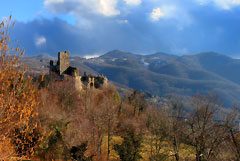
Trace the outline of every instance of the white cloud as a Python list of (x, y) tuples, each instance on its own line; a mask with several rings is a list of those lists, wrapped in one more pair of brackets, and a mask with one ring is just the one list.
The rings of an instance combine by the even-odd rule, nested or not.
[(79, 17), (85, 14), (90, 14), (88, 13), (96, 14), (100, 14), (104, 16), (115, 16), (120, 14), (120, 12), (117, 8), (117, 6), (118, 0), (45, 0), (44, 3), (44, 7), (50, 9), (52, 12), (57, 13), (67, 13), (74, 14)]
[(158, 8), (154, 8), (151, 13), (150, 15), (150, 19), (151, 17), (152, 21), (157, 21), (161, 19), (159, 18), (173, 18), (178, 15), (176, 15), (177, 8), (174, 6), (162, 6)]
[(45, 0), (44, 3), (45, 6), (48, 5), (60, 3), (64, 3), (64, 0)]
[(155, 8), (154, 10), (153, 8), (151, 15), (150, 13), (150, 18), (154, 21), (158, 21), (160, 18), (164, 16), (164, 14), (162, 10), (160, 9), (162, 8)]
[(87, 59), (97, 58), (101, 55), (103, 54), (94, 54), (92, 55), (85, 55), (84, 58)]
[(185, 8), (180, 7), (182, 6), (170, 5), (163, 5), (157, 8), (154, 8), (150, 14), (150, 20), (154, 22), (161, 21), (159, 20), (163, 19), (167, 20), (170, 19), (176, 22), (176, 26), (179, 31), (181, 31), (185, 29), (185, 27), (190, 25), (195, 21)]
[(215, 0), (216, 5), (217, 5), (223, 8), (224, 9), (228, 10), (236, 6), (240, 5), (240, 0)]
[(233, 7), (240, 6), (240, 0), (195, 0), (201, 5), (214, 4), (222, 9), (229, 10), (233, 8)]
[(142, 0), (124, 0), (124, 2), (128, 5), (132, 6), (133, 5), (140, 5), (142, 2)]
[(35, 38), (35, 44), (37, 47), (41, 47), (42, 45), (46, 44), (47, 40), (44, 36), (39, 36)]
[(112, 16), (119, 15), (120, 13), (120, 11), (116, 9), (117, 4), (118, 0), (100, 0), (100, 4), (98, 9), (99, 13), (103, 14), (105, 16)]

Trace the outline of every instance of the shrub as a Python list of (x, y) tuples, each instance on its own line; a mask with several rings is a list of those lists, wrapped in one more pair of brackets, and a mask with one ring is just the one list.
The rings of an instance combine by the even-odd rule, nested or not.
[(77, 146), (73, 146), (70, 151), (71, 155), (73, 160), (80, 161), (92, 161), (93, 159), (93, 155), (89, 156), (91, 157), (87, 157), (86, 158), (85, 153), (87, 150), (87, 142), (82, 143), (81, 145)]
[[(20, 58), (24, 55), (25, 51), (19, 48), (12, 48), (8, 45), (10, 44), (9, 32), (10, 27), (14, 26), (14, 23), (11, 22), (11, 15), (8, 20), (1, 23), (0, 26), (0, 160), (9, 158), (14, 155), (11, 151), (8, 155), (4, 145), (10, 145), (15, 142), (14, 146), (16, 146), (16, 141), (12, 141), (21, 133), (25, 133), (27, 139), (32, 140), (34, 136), (32, 135), (27, 135), (29, 131), (36, 129), (38, 125), (35, 119), (38, 114), (36, 110), (39, 104), (38, 96), (38, 92), (35, 86), (32, 82), (32, 77), (25, 78), (24, 76), (27, 69), (20, 63)], [(30, 147), (28, 154), (32, 154), (33, 150)], [(20, 132), (14, 133), (15, 128)], [(20, 143), (19, 141), (17, 148), (20, 144), (24, 144), (24, 142)]]
[(123, 141), (121, 145), (116, 144), (114, 147), (115, 152), (116, 150), (119, 156), (122, 161), (136, 161), (142, 159), (141, 152), (143, 137), (141, 134), (136, 135), (134, 130), (133, 128), (129, 128), (128, 130), (127, 128), (126, 134), (127, 135), (123, 136)]

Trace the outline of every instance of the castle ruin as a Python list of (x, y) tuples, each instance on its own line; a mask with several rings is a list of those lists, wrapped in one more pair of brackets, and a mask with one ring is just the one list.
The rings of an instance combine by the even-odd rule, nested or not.
[(71, 54), (67, 51), (63, 52), (58, 52), (58, 60), (55, 66), (53, 60), (50, 60), (50, 69), (49, 74), (52, 75), (57, 75), (63, 80), (73, 80), (75, 84), (75, 87), (80, 90), (90, 88), (99, 88), (106, 87), (108, 83), (108, 80), (105, 76), (101, 75), (96, 76), (88, 75), (87, 75), (85, 71), (83, 76), (79, 76), (79, 72), (78, 68), (70, 66), (69, 55)]

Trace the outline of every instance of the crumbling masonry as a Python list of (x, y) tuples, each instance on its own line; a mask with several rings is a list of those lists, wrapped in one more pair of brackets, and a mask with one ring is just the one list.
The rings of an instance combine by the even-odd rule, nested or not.
[(70, 55), (68, 51), (64, 51), (66, 52), (59, 52), (58, 55), (58, 60), (55, 66), (53, 60), (50, 60), (50, 69), (49, 74), (52, 75), (58, 75), (61, 79), (66, 80), (73, 80), (75, 84), (75, 87), (80, 90), (90, 88), (99, 88), (106, 87), (108, 83), (108, 81), (106, 77), (102, 75), (94, 76), (85, 74), (87, 73), (85, 71), (83, 76), (79, 76), (79, 72), (78, 68), (70, 66), (69, 55)]

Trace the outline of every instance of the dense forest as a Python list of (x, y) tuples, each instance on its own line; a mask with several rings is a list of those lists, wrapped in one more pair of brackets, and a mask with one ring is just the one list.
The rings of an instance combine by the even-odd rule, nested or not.
[(0, 160), (72, 160), (85, 161), (118, 160), (127, 161), (148, 160), (153, 161), (174, 160), (179, 161), (183, 160), (212, 161), (240, 160), (240, 137), (238, 133), (238, 107), (232, 107), (232, 110), (224, 110), (213, 94), (205, 95), (197, 95), (193, 96), (186, 101), (178, 97), (172, 97), (165, 103), (160, 106), (149, 103), (145, 98), (145, 94), (138, 91), (130, 92), (120, 95), (114, 86), (110, 85), (106, 88), (98, 89), (91, 88), (79, 91), (68, 81), (57, 81), (53, 80), (47, 75), (42, 75), (38, 77), (32, 77), (26, 74), (28, 68), (21, 63), (20, 58), (26, 54), (24, 50), (18, 47), (12, 48), (13, 44), (9, 37), (10, 28), (15, 24), (11, 22), (11, 16), (8, 21), (1, 23), (0, 28), (0, 62)]

